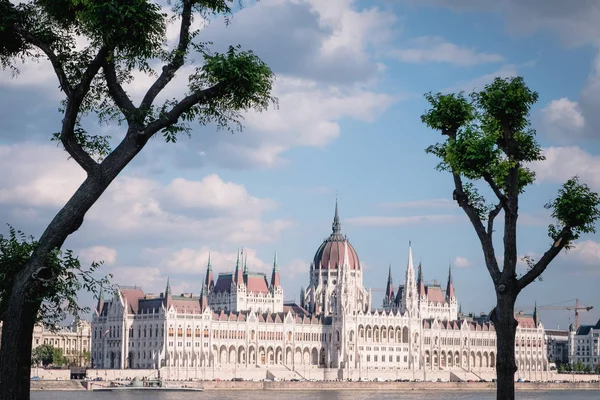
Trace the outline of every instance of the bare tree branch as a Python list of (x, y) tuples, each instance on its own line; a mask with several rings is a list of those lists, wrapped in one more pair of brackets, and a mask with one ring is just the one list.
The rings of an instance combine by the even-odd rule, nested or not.
[(75, 128), (82, 103), (90, 88), (92, 80), (101, 67), (109, 52), (106, 47), (102, 47), (86, 69), (79, 84), (75, 88), (72, 92), (72, 96), (68, 98), (62, 123), (60, 139), (65, 149), (68, 153), (89, 175), (94, 174), (99, 165), (83, 148), (75, 136)]
[(477, 212), (471, 204), (468, 196), (464, 191), (462, 180), (460, 176), (457, 172), (452, 171), (455, 185), (454, 198), (462, 209), (464, 210), (471, 222), (476, 232), (482, 246), (488, 270), (492, 279), (495, 284), (500, 281), (501, 274), (498, 267), (493, 246), (491, 239), (488, 235), (484, 226)]
[(171, 110), (166, 113), (160, 118), (147, 125), (145, 129), (138, 133), (143, 139), (148, 139), (153, 135), (160, 130), (177, 122), (180, 116), (196, 104), (207, 103), (211, 100), (223, 95), (225, 87), (225, 83), (219, 83), (211, 87), (203, 90), (197, 91), (189, 95), (176, 104)]
[(493, 231), (494, 221), (497, 216), (502, 209), (503, 209), (503, 204), (501, 200), (489, 213), (488, 216), (488, 222), (487, 233), (491, 241), (493, 235)]
[(188, 0), (184, 0), (183, 5), (178, 45), (173, 51), (174, 53), (171, 62), (162, 67), (162, 73), (148, 90), (145, 95), (140, 105), (141, 111), (146, 111), (149, 109), (156, 97), (173, 78), (175, 74), (184, 63), (190, 41), (191, 41), (190, 32), (192, 13), (192, 1)]
[(103, 69), (105, 76), (110, 96), (121, 111), (130, 125), (135, 123), (134, 119), (137, 109), (134, 105), (125, 91), (119, 82), (116, 73), (116, 68), (113, 62), (105, 61), (103, 65)]
[(505, 211), (509, 212), (508, 207), (507, 199), (505, 195), (501, 190), (490, 173), (487, 172), (483, 174), (484, 179), (489, 185), (500, 202), (501, 206), (505, 209)]
[(568, 243), (572, 236), (572, 231), (570, 227), (564, 227), (561, 231), (558, 238), (531, 269), (517, 281), (518, 286), (521, 290), (524, 288), (540, 276), (552, 261)]
[(72, 89), (62, 65), (58, 58), (49, 45), (20, 26), (16, 25), (14, 28), (26, 41), (38, 48), (47, 56), (51, 63), (62, 89), (69, 98), (72, 94)]
[(83, 99), (89, 91), (92, 82), (94, 78), (102, 66), (108, 55), (110, 54), (111, 50), (104, 46), (99, 49), (99, 50), (95, 57), (90, 63), (85, 71), (79, 84), (75, 87), (74, 94), (79, 102), (83, 101)]

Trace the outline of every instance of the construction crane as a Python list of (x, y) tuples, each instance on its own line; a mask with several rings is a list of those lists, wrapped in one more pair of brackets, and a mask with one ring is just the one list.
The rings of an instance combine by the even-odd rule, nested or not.
[[(570, 310), (574, 311), (575, 315), (574, 324), (574, 329), (576, 330), (580, 327), (579, 320), (579, 311), (589, 311), (593, 309), (593, 306), (585, 306), (579, 303), (579, 299), (575, 299), (575, 305), (568, 305), (564, 306), (554, 305), (538, 306), (536, 310)], [(529, 308), (524, 308), (524, 310), (533, 310), (535, 307), (527, 307)]]

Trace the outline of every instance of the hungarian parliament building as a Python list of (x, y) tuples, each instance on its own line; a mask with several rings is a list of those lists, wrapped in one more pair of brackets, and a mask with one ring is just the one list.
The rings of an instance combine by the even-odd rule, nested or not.
[[(331, 235), (318, 248), (309, 269), (309, 280), (306, 289), (301, 290), (299, 304), (285, 302), (276, 256), (270, 276), (250, 271), (241, 252), (233, 272), (215, 275), (209, 258), (200, 296), (173, 294), (168, 280), (163, 294), (147, 295), (138, 287), (120, 287), (112, 299), (99, 299), (92, 322), (92, 367), (100, 369), (115, 370), (148, 369), (170, 379), (280, 379), (353, 380), (396, 379), (456, 381), (465, 380), (490, 380), (495, 378), (496, 352), (496, 336), (493, 324), (485, 317), (465, 316), (460, 312), (450, 269), (445, 288), (437, 284), (425, 284), (421, 264), (415, 270), (410, 243), (403, 285), (393, 286), (391, 267), (381, 308), (372, 308), (372, 292), (363, 286), (363, 268), (356, 251), (342, 232), (336, 203)], [(519, 377), (531, 380), (542, 380), (549, 370), (544, 329), (534, 311), (533, 315), (517, 314), (518, 325), (515, 351)]]

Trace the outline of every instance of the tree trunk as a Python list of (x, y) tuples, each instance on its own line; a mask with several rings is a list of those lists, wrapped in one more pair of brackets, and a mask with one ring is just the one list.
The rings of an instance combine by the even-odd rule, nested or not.
[[(35, 276), (44, 266), (44, 260), (54, 249), (60, 249), (68, 236), (79, 229), (87, 212), (93, 206), (110, 184), (144, 146), (148, 140), (139, 143), (136, 135), (131, 133), (131, 126), (125, 139), (107, 158), (103, 164), (104, 170), (102, 175), (88, 176), (65, 205), (52, 220), (40, 238), (31, 257), (16, 275), (4, 318), (0, 354), (0, 400), (30, 400), (30, 377), (33, 330), (42, 301), (40, 292), (35, 289), (39, 282)], [(35, 298), (40, 300), (32, 301), (31, 293), (35, 293)]]
[[(33, 330), (36, 318), (41, 302), (29, 299), (27, 295), (29, 291), (27, 279), (22, 272), (16, 278), (3, 321), (1, 343), (0, 372), (0, 400), (30, 400), (30, 381), (32, 346)], [(28, 263), (35, 263), (35, 259), (30, 259)]]
[(496, 359), (497, 385), (497, 400), (515, 400), (515, 373), (517, 369), (515, 357), (515, 339), (517, 324), (514, 315), (514, 307), (517, 295), (509, 292), (510, 293), (497, 293), (497, 304), (493, 321), (496, 332), (497, 340), (497, 355)]

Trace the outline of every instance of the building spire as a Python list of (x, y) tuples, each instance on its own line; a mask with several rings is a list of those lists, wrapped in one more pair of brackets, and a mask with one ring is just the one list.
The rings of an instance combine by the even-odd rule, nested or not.
[(422, 268), (422, 266), (420, 262), (418, 266), (418, 271), (417, 288), (419, 296), (422, 297), (426, 295), (425, 291), (425, 287), (423, 279)]
[(280, 279), (278, 266), (277, 261), (277, 252), (275, 252), (274, 257), (273, 267), (271, 281), (271, 288), (275, 289), (276, 288), (281, 286), (280, 283)]
[(336, 195), (335, 209), (334, 218), (332, 226), (332, 230), (334, 234), (340, 234), (341, 232), (341, 226), (339, 217), (338, 206), (338, 200)]
[(208, 289), (206, 284), (204, 284), (202, 288), (201, 294), (200, 297), (200, 306), (202, 311), (204, 311), (208, 306)]
[(537, 308), (537, 301), (535, 301), (534, 305), (533, 316), (534, 322), (537, 328), (538, 323)]
[(455, 297), (455, 290), (453, 285), (452, 274), (451, 265), (450, 263), (449, 268), (448, 279), (446, 292), (446, 296), (447, 300), (449, 300), (454, 297)]
[(244, 265), (243, 272), (246, 276), (248, 274), (247, 257), (247, 252), (244, 259)]
[(165, 297), (167, 297), (172, 294), (171, 290), (170, 281), (170, 277), (168, 277), (165, 291)]
[(99, 291), (97, 307), (96, 312), (98, 316), (102, 311), (103, 305), (104, 304), (103, 287), (101, 283)]
[(211, 261), (211, 257), (210, 250), (208, 255), (207, 270), (204, 283), (204, 285), (207, 287), (207, 291), (210, 291), (214, 285), (213, 274), (212, 266)]
[(394, 295), (394, 290), (393, 286), (392, 275), (391, 265), (390, 263), (389, 267), (387, 283), (386, 290), (386, 294), (385, 296), (388, 303), (390, 304), (395, 300)]
[(244, 258), (243, 257), (243, 247), (241, 251), (241, 254), (239, 250), (238, 251), (237, 258), (234, 277), (234, 281), (238, 287), (239, 286), (243, 283), (243, 277), (242, 268), (240, 264), (240, 257)]

